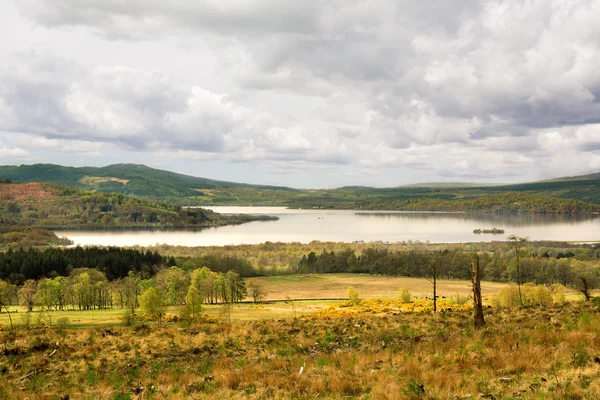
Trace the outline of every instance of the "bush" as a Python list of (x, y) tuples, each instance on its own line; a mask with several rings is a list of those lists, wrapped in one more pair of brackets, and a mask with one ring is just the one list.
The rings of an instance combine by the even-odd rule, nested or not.
[(537, 286), (532, 283), (527, 283), (522, 286), (522, 290), (523, 304), (526, 306), (533, 306), (537, 305), (542, 306), (547, 306), (552, 304), (553, 300), (551, 291), (546, 287), (541, 285)]
[(451, 298), (451, 299), (453, 303), (458, 305), (462, 305), (466, 304), (469, 300), (469, 297), (467, 296), (460, 296), (457, 292), (456, 296)]
[(126, 311), (120, 318), (121, 320), (125, 326), (132, 326), (135, 321), (135, 315), (133, 314), (129, 311)]
[(412, 300), (412, 295), (410, 291), (407, 288), (403, 287), (399, 289), (399, 291), (398, 300), (403, 304), (410, 303)]
[[(554, 300), (552, 291), (545, 286), (541, 285), (536, 285), (532, 283), (526, 283), (521, 286), (521, 291), (523, 303), (524, 306), (545, 306), (553, 304)], [(493, 303), (496, 307), (503, 308), (516, 308), (520, 306), (518, 285), (513, 284), (501, 289), (493, 299)]]
[(552, 285), (551, 286), (551, 291), (554, 304), (558, 304), (561, 305), (565, 303), (566, 302), (565, 293), (565, 287), (562, 285), (557, 283)]
[(350, 302), (355, 305), (359, 303), (360, 302), (358, 293), (351, 285), (347, 290), (348, 297)]
[(518, 286), (514, 284), (510, 284), (510, 285), (499, 290), (495, 297), (494, 295), (493, 302), (494, 306), (501, 308), (515, 308), (520, 306)]
[(69, 318), (65, 317), (60, 317), (62, 318), (58, 318), (56, 322), (56, 327), (57, 327), (59, 331), (61, 331), (69, 327), (70, 326), (70, 322)]

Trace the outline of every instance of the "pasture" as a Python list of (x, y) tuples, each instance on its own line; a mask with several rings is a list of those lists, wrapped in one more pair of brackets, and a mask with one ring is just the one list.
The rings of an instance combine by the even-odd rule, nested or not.
[[(249, 297), (242, 303), (233, 305), (230, 309), (220, 304), (204, 304), (202, 312), (212, 317), (234, 321), (293, 318), (327, 308), (332, 305), (341, 304), (347, 299), (347, 290), (351, 285), (357, 291), (361, 299), (396, 299), (401, 286), (407, 288), (415, 298), (432, 297), (432, 284), (427, 279), (419, 278), (391, 277), (351, 274), (308, 274), (252, 278), (261, 283), (266, 292), (265, 303), (254, 304)], [(108, 327), (122, 324), (122, 317), (129, 311), (118, 307), (105, 310), (73, 310), (40, 312), (38, 306), (33, 313), (27, 313), (23, 307), (11, 306), (13, 325), (56, 325), (59, 321), (66, 326), (76, 328)], [(443, 297), (468, 296), (471, 290), (469, 281), (447, 280), (438, 280), (438, 296)], [(493, 295), (506, 284), (499, 283), (482, 282), (482, 292), (485, 297)], [(0, 325), (10, 325), (9, 315), (3, 311), (0, 315)], [(167, 308), (167, 314), (178, 315), (181, 311), (181, 305)]]

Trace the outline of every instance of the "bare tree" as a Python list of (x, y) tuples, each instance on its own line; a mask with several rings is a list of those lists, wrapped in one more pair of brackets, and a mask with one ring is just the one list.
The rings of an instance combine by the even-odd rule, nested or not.
[(37, 281), (30, 279), (25, 281), (23, 285), (18, 291), (18, 297), (20, 304), (26, 308), (28, 312), (32, 311), (35, 304), (35, 298), (37, 287)]
[(590, 293), (588, 282), (585, 277), (579, 277), (580, 281), (581, 279), (582, 285), (580, 289), (579, 289), (585, 297), (585, 300), (588, 301), (592, 299), (593, 298), (591, 294)]
[(528, 239), (526, 238), (519, 237), (515, 235), (510, 235), (508, 239), (512, 248), (514, 248), (515, 252), (516, 259), (517, 281), (519, 296), (520, 306), (523, 307), (523, 304), (521, 288), (520, 260), (520, 251), (524, 244)]
[(433, 256), (435, 257), (432, 257), (429, 263), (429, 270), (432, 277), (431, 279), (427, 279), (433, 284), (433, 313), (437, 312), (437, 280), (438, 272), (437, 257)]
[(254, 302), (258, 303), (263, 301), (266, 295), (266, 292), (261, 282), (255, 279), (249, 279), (247, 285), (249, 292), (249, 293), (252, 297)]
[(482, 301), (480, 280), (479, 257), (476, 255), (474, 255), (472, 261), (472, 279), (473, 291), (474, 313), (474, 327), (477, 329), (485, 326), (485, 322), (483, 312), (483, 306)]

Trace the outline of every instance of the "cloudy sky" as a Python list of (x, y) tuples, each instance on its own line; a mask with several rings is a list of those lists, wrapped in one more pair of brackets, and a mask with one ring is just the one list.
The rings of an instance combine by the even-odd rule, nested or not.
[(0, 6), (0, 165), (54, 162), (72, 166), (136, 163), (214, 179), (315, 188), (351, 185), (394, 186), (407, 183), (434, 181), (516, 182), (600, 171), (600, 2), (596, 0), (428, 0), (169, 0), (2, 0)]

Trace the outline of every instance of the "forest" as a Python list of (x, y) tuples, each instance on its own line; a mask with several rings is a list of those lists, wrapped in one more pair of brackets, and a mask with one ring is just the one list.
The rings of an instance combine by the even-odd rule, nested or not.
[(236, 224), (258, 220), (274, 220), (276, 217), (244, 215), (223, 215), (201, 208), (184, 208), (159, 202), (129, 197), (115, 193), (97, 193), (74, 189), (56, 184), (36, 183), (19, 184), (15, 183), (0, 185), (0, 226), (11, 226), (40, 227), (48, 229), (82, 228), (89, 229), (145, 228), (198, 228)]
[(11, 248), (18, 248), (23, 247), (27, 248), (32, 247), (63, 246), (71, 245), (73, 242), (67, 238), (59, 237), (53, 232), (43, 228), (27, 227), (15, 225), (0, 225), (0, 250)]
[[(197, 289), (200, 303), (243, 301), (247, 294), (244, 278), (267, 275), (348, 273), (390, 276), (417, 277), (464, 280), (470, 279), (472, 258), (476, 254), (480, 261), (481, 279), (495, 282), (530, 282), (540, 285), (559, 284), (579, 290), (583, 281), (590, 290), (600, 286), (600, 246), (590, 245), (563, 247), (557, 243), (527, 242), (509, 242), (479, 243), (475, 247), (460, 245), (449, 246), (417, 244), (392, 245), (313, 243), (309, 245), (276, 243), (237, 246), (194, 248), (159, 247), (147, 249), (100, 248), (96, 247), (54, 248), (44, 250), (28, 249), (9, 250), (0, 254), (0, 280), (11, 287), (10, 303), (15, 303), (18, 293), (26, 287), (38, 294), (35, 304), (51, 304), (51, 307), (80, 306), (73, 291), (83, 278), (89, 287), (100, 291), (89, 298), (95, 299), (92, 308), (100, 308), (131, 305), (131, 300), (125, 300), (124, 290), (134, 279), (137, 296), (152, 287), (157, 288), (170, 305), (184, 305), (191, 285)], [(41, 300), (45, 295), (38, 290), (52, 290), (51, 300)], [(250, 297), (260, 297), (260, 288), (252, 287)]]
[(357, 203), (353, 208), (373, 210), (427, 211), (442, 211), (481, 212), (501, 214), (527, 213), (548, 214), (576, 214), (595, 213), (600, 211), (600, 205), (573, 199), (555, 198), (544, 195), (518, 192), (505, 192), (467, 200), (457, 199), (450, 200), (438, 198), (428, 198), (379, 201), (364, 203)]
[(76, 247), (66, 249), (54, 248), (42, 250), (30, 249), (9, 250), (0, 254), (0, 307), (18, 303), (31, 311), (35, 305), (48, 310), (64, 310), (69, 308), (83, 310), (114, 308), (137, 308), (140, 295), (152, 288), (164, 301), (164, 305), (183, 305), (189, 302), (204, 303), (218, 303), (239, 302), (247, 296), (245, 281), (236, 270), (248, 270), (247, 262), (226, 254), (204, 257), (198, 266), (187, 265), (187, 271), (175, 266), (176, 260), (172, 257), (162, 256), (155, 252), (120, 248)]
[(192, 312), (197, 313), (203, 303), (215, 304), (240, 302), (247, 296), (245, 280), (232, 270), (226, 273), (215, 272), (206, 267), (196, 269), (192, 271), (184, 271), (176, 267), (162, 269), (151, 279), (142, 279), (141, 275), (132, 271), (123, 278), (108, 280), (106, 275), (100, 270), (88, 268), (75, 268), (66, 276), (57, 276), (53, 278), (27, 279), (19, 286), (0, 279), (0, 312), (9, 306), (18, 303), (28, 311), (33, 311), (37, 305), (42, 311), (89, 310), (99, 310), (117, 307), (131, 309), (133, 314), (145, 297), (152, 295), (159, 297), (154, 302), (160, 306), (183, 305), (194, 308)]

